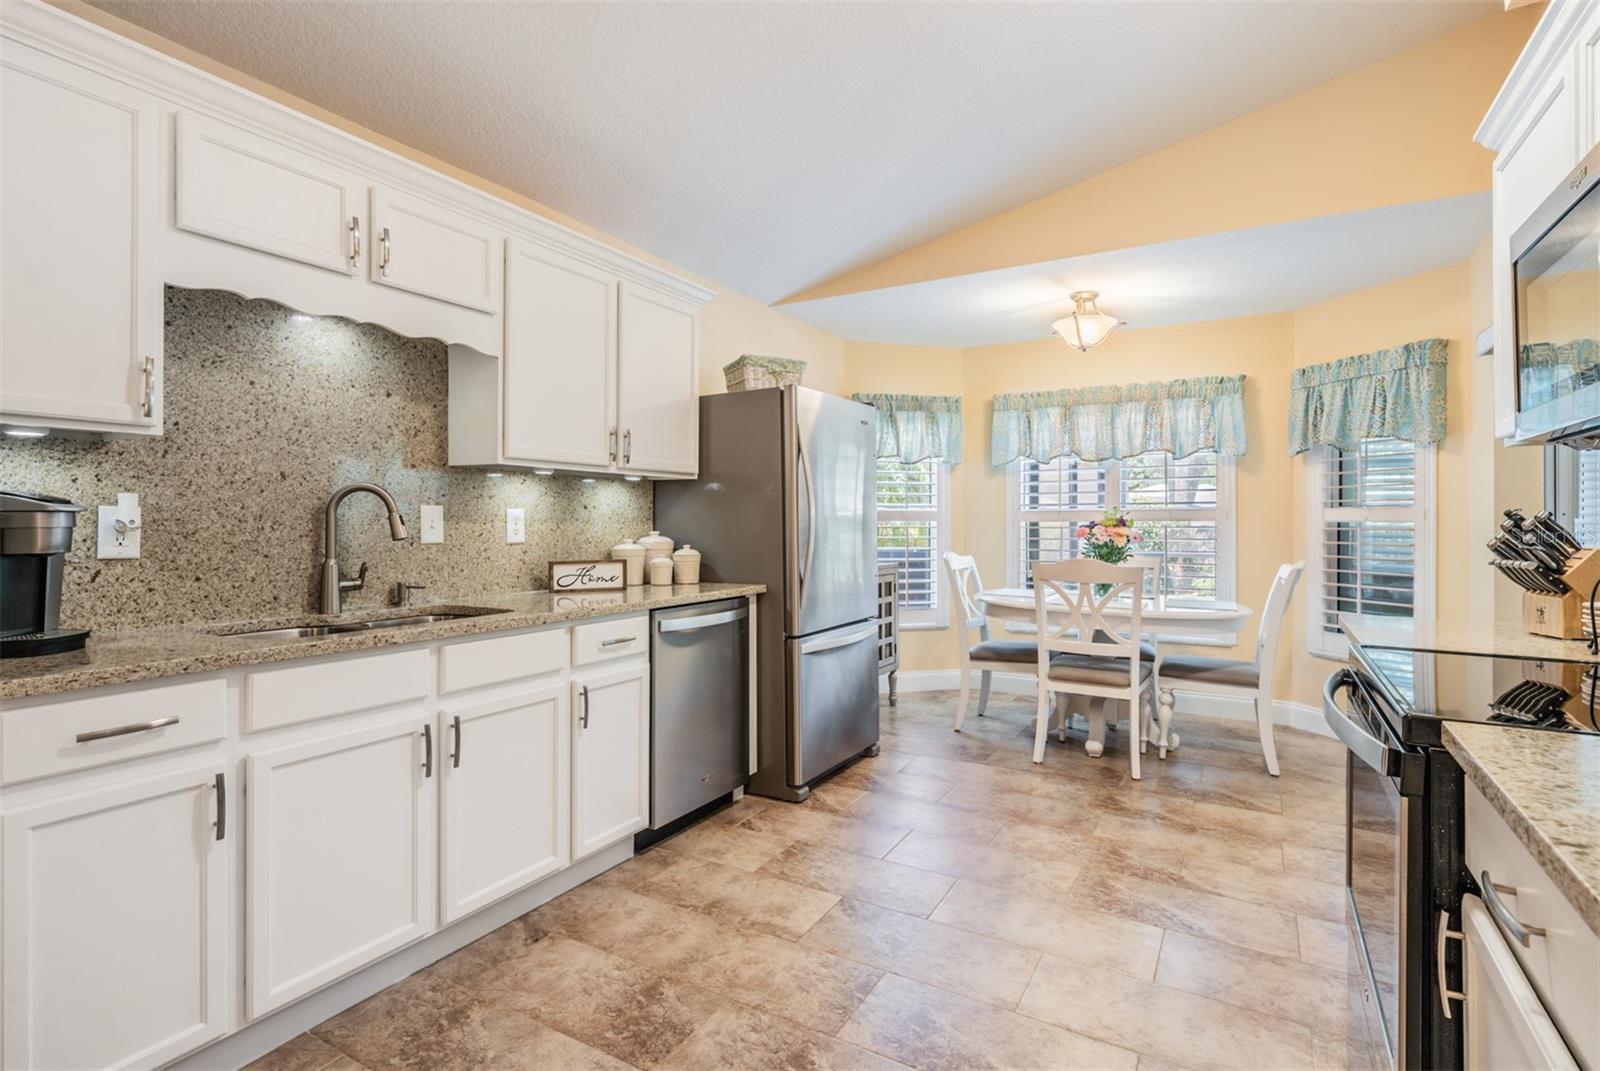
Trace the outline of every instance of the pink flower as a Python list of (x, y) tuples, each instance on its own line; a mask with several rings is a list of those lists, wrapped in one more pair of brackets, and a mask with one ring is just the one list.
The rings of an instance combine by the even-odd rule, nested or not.
[(1079, 525), (1075, 531), (1075, 537), (1079, 539), (1083, 539), (1088, 537), (1090, 532), (1088, 526), (1084, 525)]

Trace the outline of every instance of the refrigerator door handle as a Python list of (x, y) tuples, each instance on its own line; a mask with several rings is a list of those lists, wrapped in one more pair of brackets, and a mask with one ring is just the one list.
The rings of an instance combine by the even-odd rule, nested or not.
[(804, 643), (800, 647), (800, 654), (805, 655), (850, 646), (876, 636), (879, 628), (875, 621), (859, 630), (842, 636), (821, 638)]
[(815, 485), (808, 460), (802, 443), (797, 440), (797, 453), (800, 475), (804, 482), (806, 495), (806, 514), (807, 524), (803, 562), (799, 575), (800, 586), (799, 601), (803, 606), (805, 583), (811, 572), (813, 561), (817, 520), (817, 510), (814, 492)]

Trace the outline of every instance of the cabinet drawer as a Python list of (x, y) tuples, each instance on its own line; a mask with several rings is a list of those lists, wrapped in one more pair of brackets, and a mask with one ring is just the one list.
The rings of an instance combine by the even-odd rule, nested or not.
[(219, 740), (225, 735), (226, 685), (220, 677), (146, 688), (105, 692), (6, 712), (0, 716), (0, 782), (15, 782), (156, 754)]
[(423, 698), (428, 692), (433, 668), (431, 653), (423, 648), (361, 657), (341, 658), (250, 673), (245, 676), (243, 699), (243, 726), (245, 731), (258, 731)]
[(1525, 926), (1545, 930), (1544, 935), (1530, 934), (1528, 946), (1507, 940), (1515, 956), (1573, 1049), (1588, 1066), (1600, 1066), (1600, 1021), (1594, 1017), (1594, 979), (1600, 976), (1600, 937), (1591, 931), (1512, 829), (1504, 821), (1475, 785), (1466, 783), (1466, 862), (1475, 880), (1481, 882), (1486, 870), (1497, 887), (1498, 900), (1515, 919)]
[(560, 671), (566, 668), (568, 655), (567, 633), (564, 628), (545, 631), (496, 637), (446, 645), (439, 650), (439, 693), (444, 694)]
[(581, 666), (624, 657), (646, 655), (648, 651), (649, 629), (649, 615), (640, 615), (632, 617), (577, 625), (572, 630), (573, 666)]

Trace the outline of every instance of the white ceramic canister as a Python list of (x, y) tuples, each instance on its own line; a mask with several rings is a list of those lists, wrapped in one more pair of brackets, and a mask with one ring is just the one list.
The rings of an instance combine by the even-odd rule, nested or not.
[(625, 541), (612, 547), (610, 553), (612, 560), (623, 562), (625, 566), (625, 583), (629, 586), (641, 586), (645, 581), (646, 549), (637, 542)]
[(649, 583), (653, 586), (671, 587), (673, 581), (674, 566), (671, 559), (658, 557), (649, 562), (648, 567)]
[(660, 531), (652, 530), (646, 535), (638, 538), (636, 542), (645, 548), (645, 559), (647, 563), (658, 558), (671, 558), (675, 545), (673, 539), (661, 535)]
[(672, 557), (674, 568), (674, 582), (679, 585), (696, 585), (700, 583), (701, 553), (687, 544), (675, 551)]

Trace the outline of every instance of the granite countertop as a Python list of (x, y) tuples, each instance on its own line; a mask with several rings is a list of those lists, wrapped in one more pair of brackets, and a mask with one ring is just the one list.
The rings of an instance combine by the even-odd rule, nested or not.
[(1444, 743), (1466, 774), (1516, 834), (1592, 930), (1600, 936), (1600, 736), (1550, 732), (1512, 731), (1493, 725), (1451, 723), (1444, 726)]
[[(386, 609), (332, 616), (304, 615), (260, 621), (196, 624), (158, 628), (95, 632), (83, 650), (56, 655), (0, 660), (0, 701), (191, 674), (543, 626), (766, 592), (760, 584), (708, 583), (689, 585), (631, 587), (621, 591), (560, 594), (544, 591), (490, 593), (443, 602), (418, 603), (409, 609)], [(309, 624), (368, 620), (449, 611), (477, 611), (470, 616), (428, 624), (306, 638), (253, 638), (226, 633)]]
[(1384, 647), (1418, 651), (1487, 655), (1553, 661), (1595, 661), (1585, 641), (1556, 639), (1528, 633), (1515, 623), (1438, 620), (1416, 621), (1388, 616), (1343, 614), (1340, 621), (1350, 641), (1363, 647)]

